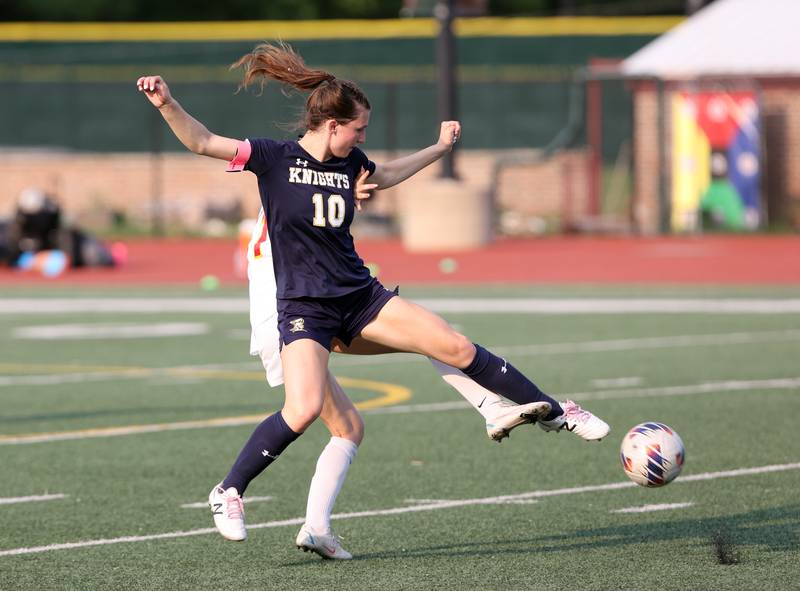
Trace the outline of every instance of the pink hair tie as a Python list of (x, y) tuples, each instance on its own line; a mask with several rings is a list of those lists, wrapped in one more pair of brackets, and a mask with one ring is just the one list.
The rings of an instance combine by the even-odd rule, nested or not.
[(238, 142), (236, 155), (234, 157), (228, 164), (226, 172), (238, 172), (242, 171), (249, 160), (251, 153), (251, 145), (248, 139)]

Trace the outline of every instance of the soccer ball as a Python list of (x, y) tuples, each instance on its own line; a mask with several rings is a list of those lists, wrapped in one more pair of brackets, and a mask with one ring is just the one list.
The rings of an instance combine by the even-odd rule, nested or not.
[(685, 458), (685, 452), (682, 440), (675, 431), (663, 423), (647, 422), (635, 426), (624, 436), (620, 450), (620, 459), (625, 473), (633, 482), (644, 487), (658, 487), (666, 485), (673, 480), (680, 474)]

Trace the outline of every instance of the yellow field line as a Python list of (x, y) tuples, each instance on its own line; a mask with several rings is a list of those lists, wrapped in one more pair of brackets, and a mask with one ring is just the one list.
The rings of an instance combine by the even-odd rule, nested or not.
[(54, 432), (36, 433), (17, 435), (0, 436), (0, 445), (27, 444), (104, 437), (108, 437), (169, 431), (228, 426), (234, 426), (259, 423), (270, 414), (261, 414), (259, 415), (245, 415), (237, 417), (223, 417), (214, 419), (124, 426), (120, 427), (96, 428)]
[[(14, 435), (0, 435), (0, 445), (8, 445), (127, 435), (178, 430), (254, 424), (263, 420), (269, 414), (258, 414), (200, 420), (75, 430), (68, 431)], [(155, 368), (108, 366), (86, 366), (66, 364), (22, 364), (0, 363), (0, 371), (27, 371), (34, 369), (41, 371), (58, 372), (69, 371), (91, 373), (118, 373), (122, 375), (134, 374), (149, 377), (157, 375), (168, 375), (176, 377), (193, 377), (207, 379), (232, 380), (264, 380), (263, 372), (206, 369), (198, 368)], [(409, 388), (396, 384), (345, 377), (336, 377), (342, 387), (378, 392), (380, 396), (354, 404), (360, 411), (395, 405), (410, 400), (413, 394)]]
[[(18, 22), (0, 23), (0, 41), (13, 42), (37, 41), (42, 42), (207, 41), (256, 41), (274, 39), (293, 40), (431, 38), (436, 35), (438, 28), (436, 21), (430, 18), (404, 19), (287, 21), (268, 20), (260, 21), (158, 22), (149, 23), (137, 22), (102, 23)], [(455, 33), (460, 37), (502, 37), (660, 35), (681, 22), (684, 17), (565, 17), (519, 18), (486, 17), (455, 20)]]
[(382, 392), (382, 396), (368, 400), (356, 403), (355, 406), (360, 410), (369, 410), (377, 408), (396, 405), (409, 400), (412, 398), (412, 391), (408, 388), (400, 385), (376, 381), (342, 377), (337, 377), (337, 379), (342, 386), (346, 388), (352, 388), (370, 391), (375, 391)]
[(562, 36), (593, 36), (660, 35), (682, 22), (685, 17), (660, 17), (570, 17), (512, 18), (490, 17), (466, 19), (457, 19), (455, 23), (455, 32), (460, 37), (539, 37)]

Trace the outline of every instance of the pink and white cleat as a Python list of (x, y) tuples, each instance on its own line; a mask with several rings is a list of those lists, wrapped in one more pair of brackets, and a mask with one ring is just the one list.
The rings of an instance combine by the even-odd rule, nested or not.
[(561, 403), (563, 414), (549, 421), (539, 419), (538, 423), (541, 428), (546, 431), (555, 431), (566, 430), (574, 433), (588, 441), (599, 441), (611, 432), (608, 424), (588, 411), (583, 409), (577, 404), (570, 400)]
[(231, 487), (226, 490), (222, 488), (220, 483), (211, 490), (208, 501), (210, 506), (216, 528), (224, 538), (234, 541), (244, 541), (247, 537), (244, 521), (244, 511), (242, 498), (235, 487)]

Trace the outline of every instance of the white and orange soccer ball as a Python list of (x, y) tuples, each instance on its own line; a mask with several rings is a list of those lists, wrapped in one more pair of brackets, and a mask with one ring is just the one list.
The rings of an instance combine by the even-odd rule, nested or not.
[(633, 482), (644, 487), (658, 487), (666, 485), (677, 477), (681, 472), (685, 459), (685, 451), (683, 443), (679, 435), (672, 429), (663, 423), (653, 422), (647, 422), (637, 425), (629, 430), (623, 439), (620, 450), (620, 459), (625, 473)]

